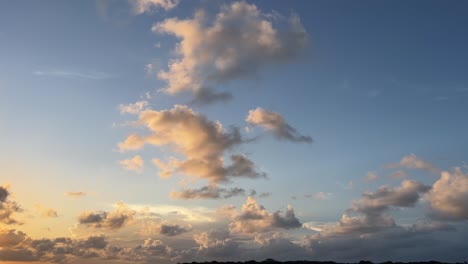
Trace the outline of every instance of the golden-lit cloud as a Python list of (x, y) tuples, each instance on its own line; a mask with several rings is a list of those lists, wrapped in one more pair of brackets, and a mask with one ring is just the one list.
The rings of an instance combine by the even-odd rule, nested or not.
[(214, 84), (248, 76), (254, 76), (258, 70), (266, 65), (287, 62), (296, 57), (306, 47), (308, 37), (298, 17), (294, 15), (290, 17), (286, 27), (281, 30), (275, 27), (268, 14), (261, 12), (256, 5), (240, 1), (223, 5), (219, 13), (214, 16), (214, 21), (210, 21), (203, 11), (198, 11), (193, 18), (186, 19), (170, 18), (155, 24), (152, 28), (153, 32), (169, 34), (175, 36), (180, 40), (176, 45), (175, 51), (178, 57), (170, 61), (167, 71), (158, 72), (158, 78), (168, 83), (165, 91), (169, 94), (175, 94), (186, 91), (194, 94), (197, 102), (208, 103), (219, 100), (226, 100), (230, 98), (230, 93), (217, 91), (209, 87)]
[(430, 192), (425, 197), (429, 204), (432, 211), (431, 215), (436, 218), (454, 220), (468, 220), (468, 174), (466, 174), (459, 168), (454, 168), (452, 172), (448, 172), (446, 171), (442, 172), (440, 177), (434, 184)]
[(132, 158), (123, 160), (122, 160), (119, 162), (122, 167), (123, 168), (127, 170), (134, 171), (140, 173), (141, 173), (143, 169), (144, 163), (143, 159), (138, 155), (137, 155)]
[(287, 123), (285, 119), (278, 113), (266, 110), (259, 107), (249, 111), (246, 120), (246, 122), (252, 125), (259, 126), (269, 131), (278, 139), (283, 140), (287, 140), (295, 142), (304, 142), (311, 143), (313, 139), (309, 136), (305, 136), (298, 133), (297, 130)]
[(35, 207), (35, 211), (36, 209), (37, 213), (43, 217), (48, 218), (57, 218), (58, 216), (58, 214), (56, 210), (52, 208), (48, 208), (43, 206), (40, 204), (36, 204)]
[(230, 156), (231, 162), (228, 166), (224, 161), (224, 152), (244, 142), (238, 129), (233, 127), (227, 131), (219, 121), (210, 121), (204, 116), (183, 105), (176, 105), (173, 109), (160, 111), (146, 110), (141, 113), (136, 123), (147, 128), (151, 134), (141, 136), (136, 134), (129, 135), (124, 142), (118, 143), (121, 151), (141, 149), (146, 144), (167, 148), (186, 158), (182, 160), (172, 157), (166, 162), (159, 159), (153, 159), (153, 163), (159, 168), (159, 175), (164, 178), (177, 173), (194, 177), (196, 179), (204, 179), (212, 183), (226, 182), (235, 177), (258, 178), (267, 176), (256, 170), (255, 164), (244, 155), (234, 154)]
[(115, 210), (111, 212), (101, 211), (89, 211), (83, 212), (79, 215), (78, 220), (80, 224), (97, 228), (105, 228), (109, 229), (114, 230), (118, 229), (131, 222), (136, 213), (135, 211), (131, 209), (126, 205), (122, 202), (117, 202)]
[(300, 221), (296, 218), (293, 207), (289, 205), (283, 216), (280, 211), (269, 213), (263, 206), (259, 205), (253, 197), (249, 196), (239, 212), (235, 214), (229, 226), (231, 232), (246, 233), (254, 233), (263, 232), (276, 229), (289, 229), (300, 228), (302, 225)]

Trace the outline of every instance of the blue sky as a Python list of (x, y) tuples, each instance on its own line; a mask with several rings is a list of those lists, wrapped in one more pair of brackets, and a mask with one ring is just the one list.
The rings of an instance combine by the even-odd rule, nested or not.
[[(321, 252), (332, 260), (380, 260), (380, 256), (390, 256), (397, 260), (415, 260), (406, 252), (391, 254), (390, 248), (400, 248), (399, 243), (374, 251), (382, 254), (346, 252), (338, 247), (316, 248), (317, 234), (334, 246), (337, 233), (353, 243), (353, 236), (366, 234), (373, 239), (386, 239), (389, 232), (407, 234), (409, 225), (424, 222), (427, 239), (443, 237), (437, 244), (466, 250), (454, 232), (440, 232), (456, 227), (463, 234), (468, 218), (467, 160), (466, 115), (468, 111), (468, 54), (467, 3), (460, 1), (345, 1), (155, 1), (0, 1), (0, 145), (1, 183), (10, 194), (8, 201), (20, 204), (24, 211), (15, 213), (24, 225), (0, 223), (0, 231), (21, 230), (34, 239), (71, 236), (78, 241), (102, 234), (111, 245), (135, 247), (146, 239), (159, 241), (179, 254), (158, 256), (158, 261), (229, 259), (235, 243), (242, 243), (241, 248), (263, 248), (247, 257), (260, 259), (268, 257), (274, 244), (291, 249), (290, 253), (276, 257), (285, 259), (318, 258), (311, 251)], [(203, 160), (209, 156), (195, 155), (190, 142), (198, 139), (195, 128), (210, 129), (217, 120), (225, 129), (219, 136), (229, 136), (228, 128), (235, 125), (244, 139), (228, 145), (208, 137), (198, 150), (222, 159), (221, 174), (206, 174), (188, 165), (169, 164), (170, 158)], [(242, 217), (242, 205), (253, 201), (269, 209), (264, 215), (269, 220), (277, 209), (285, 214), (292, 205), (294, 219), (283, 218), (290, 226), (262, 226), (264, 233), (253, 233), (236, 227)], [(242, 193), (226, 199), (174, 199), (169, 193), (186, 190), (196, 191), (203, 186), (221, 189), (242, 188)], [(197, 220), (175, 219), (177, 225), (188, 227), (179, 237), (161, 233), (161, 225), (173, 219), (166, 215), (168, 208), (214, 218), (212, 226)], [(125, 224), (116, 229), (101, 222), (85, 222), (83, 213), (114, 211), (126, 215)], [(359, 203), (366, 203), (367, 194), (387, 205), (379, 213), (379, 221), (391, 219), (395, 224), (381, 227)], [(241, 155), (252, 163), (251, 177), (230, 172), (230, 155)], [(186, 71), (192, 80), (188, 86), (171, 86), (171, 81), (182, 79), (169, 65), (175, 62), (195, 67)], [(378, 231), (343, 232), (346, 218), (354, 215)], [(186, 35), (188, 53), (177, 52), (183, 40), (175, 35), (189, 33), (181, 24), (169, 25), (168, 21), (185, 21), (192, 26), (199, 22), (200, 32)], [(229, 93), (232, 99), (198, 104), (189, 103), (206, 90), (215, 93)], [(396, 202), (387, 196), (380, 197), (378, 189), (399, 194), (408, 187), (418, 198), (414, 201)], [(143, 137), (152, 133), (156, 138), (146, 140), (143, 147), (129, 146), (135, 150), (122, 149), (119, 144), (132, 134)], [(414, 243), (414, 259), (434, 259), (435, 255), (416, 239), (400, 243)], [(202, 234), (227, 245), (220, 257), (209, 255), (210, 243), (200, 243)], [(265, 38), (252, 39), (258, 35), (246, 22), (268, 24), (275, 33), (272, 38), (264, 27)], [(216, 213), (227, 205), (234, 205), (238, 211), (228, 221)], [(160, 159), (171, 171), (168, 180), (157, 176), (164, 168), (153, 164), (152, 159)], [(229, 34), (210, 38), (210, 27), (216, 23)], [(439, 258), (443, 261), (461, 261), (468, 256), (459, 252)], [(132, 114), (121, 109), (137, 102), (145, 102), (145, 106)], [(157, 230), (148, 236), (134, 234), (149, 223)], [(154, 118), (164, 113), (173, 114), (171, 126)], [(146, 206), (158, 214), (157, 219), (145, 216), (141, 208)], [(93, 261), (106, 263), (100, 248), (89, 248), (98, 255)], [(187, 109), (179, 121), (174, 105), (186, 105)], [(42, 262), (52, 261), (47, 257), (37, 257), (37, 247), (27, 249)], [(213, 226), (229, 234), (220, 238), (210, 230)], [(58, 216), (44, 217), (44, 208), (54, 209)], [(242, 40), (229, 30), (230, 26), (249, 38)], [(0, 251), (20, 252), (19, 246), (8, 248), (0, 246)], [(63, 196), (68, 192), (82, 192), (87, 194), (79, 197)], [(197, 252), (187, 256), (179, 252), (184, 248)], [(260, 110), (248, 123), (249, 110)], [(236, 5), (245, 8), (245, 13), (234, 13)], [(233, 20), (215, 20), (221, 13)], [(130, 160), (137, 156), (143, 160), (143, 164)], [(200, 20), (195, 13), (201, 10), (205, 13)], [(389, 177), (398, 170), (402, 178)], [(221, 178), (231, 179), (230, 183), (218, 182)], [(310, 136), (314, 142), (297, 139)], [(288, 221), (300, 220), (300, 227)], [(74, 262), (79, 257), (66, 255)], [(253, 189), (257, 194), (247, 199)], [(222, 151), (209, 149), (211, 144)], [(449, 182), (442, 181), (448, 172)], [(188, 120), (197, 120), (193, 127)]]

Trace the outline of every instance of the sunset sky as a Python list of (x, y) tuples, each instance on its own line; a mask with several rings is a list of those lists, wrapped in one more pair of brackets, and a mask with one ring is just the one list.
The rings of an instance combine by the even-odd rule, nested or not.
[(468, 1), (278, 1), (150, 0), (0, 1), (0, 263), (34, 263), (164, 263), (264, 259), (292, 260), (375, 261), (420, 261), (435, 260), (453, 262), (468, 260)]

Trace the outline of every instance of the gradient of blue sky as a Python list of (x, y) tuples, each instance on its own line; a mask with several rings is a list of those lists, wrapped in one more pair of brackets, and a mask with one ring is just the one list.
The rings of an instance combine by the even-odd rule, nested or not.
[[(297, 216), (302, 222), (337, 222), (354, 199), (359, 199), (364, 190), (374, 191), (381, 185), (399, 186), (401, 181), (388, 177), (394, 170), (384, 167), (412, 153), (443, 170), (464, 166), (468, 156), (467, 124), (468, 102), (468, 30), (467, 3), (463, 1), (254, 1), (258, 8), (267, 13), (274, 11), (286, 16), (296, 13), (310, 37), (309, 44), (300, 57), (287, 63), (263, 66), (254, 78), (240, 79), (219, 86), (233, 93), (233, 101), (192, 107), (196, 111), (225, 125), (245, 126), (245, 118), (249, 110), (260, 107), (279, 113), (300, 133), (312, 136), (314, 143), (304, 144), (279, 141), (268, 135), (239, 148), (267, 174), (269, 179), (242, 179), (229, 186), (273, 194), (258, 202), (271, 210), (284, 210), (288, 204), (293, 205)], [(171, 96), (156, 92), (167, 84), (145, 72), (145, 65), (152, 64), (157, 70), (166, 69), (177, 39), (171, 36), (150, 32), (153, 24), (172, 17), (188, 18), (200, 7), (213, 16), (224, 2), (210, 1), (184, 1), (169, 11), (158, 9), (149, 14), (133, 15), (127, 2), (119, 1), (0, 1), (0, 124), (0, 183), (9, 183), (15, 200), (32, 215), (36, 202), (56, 209), (60, 217), (55, 219), (33, 218), (19, 228), (35, 238), (66, 236), (82, 210), (111, 210), (114, 203), (120, 201), (133, 205), (172, 205), (190, 208), (201, 207), (214, 209), (224, 204), (242, 205), (246, 197), (237, 197), (226, 200), (171, 200), (168, 193), (177, 188), (180, 178), (160, 179), (150, 159), (166, 155), (158, 148), (145, 148), (138, 153), (146, 163), (141, 174), (121, 169), (118, 161), (133, 157), (134, 153), (120, 153), (116, 145), (135, 129), (122, 125), (134, 119), (119, 113), (118, 106), (141, 100), (148, 91), (151, 95), (150, 107), (157, 110), (170, 109), (175, 104), (184, 104), (191, 99), (186, 95)], [(423, 207), (410, 211), (396, 211), (393, 216), (402, 224), (411, 223), (424, 216)], [(410, 169), (407, 177), (431, 186), (440, 175)], [(63, 197), (68, 191), (84, 191), (89, 194), (80, 200)], [(314, 196), (320, 192), (331, 194), (325, 200), (306, 198), (306, 193)], [(368, 172), (375, 172), (379, 177), (373, 182), (364, 181)], [(302, 229), (291, 232), (298, 237), (308, 233)]]

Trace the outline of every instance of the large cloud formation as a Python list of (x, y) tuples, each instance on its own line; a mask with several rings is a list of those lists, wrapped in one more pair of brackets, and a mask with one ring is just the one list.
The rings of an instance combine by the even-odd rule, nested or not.
[(454, 168), (453, 172), (442, 172), (439, 180), (435, 182), (431, 191), (424, 197), (428, 200), (431, 210), (432, 210), (431, 215), (436, 218), (452, 220), (468, 220), (468, 174), (463, 173), (460, 168)]
[(283, 216), (280, 211), (269, 213), (263, 206), (259, 205), (255, 199), (251, 195), (246, 199), (246, 203), (242, 207), (240, 212), (232, 214), (234, 216), (229, 226), (232, 232), (245, 233), (249, 234), (254, 233), (263, 232), (276, 229), (289, 229), (300, 228), (302, 225), (300, 221), (296, 217), (292, 206), (288, 206)]
[(248, 123), (256, 126), (260, 126), (271, 132), (278, 139), (283, 140), (287, 140), (295, 142), (304, 142), (311, 143), (313, 139), (309, 136), (305, 136), (298, 133), (295, 128), (288, 124), (284, 118), (278, 113), (266, 110), (259, 107), (249, 111), (246, 120)]
[(7, 225), (16, 224), (21, 224), (19, 221), (14, 218), (13, 217), (14, 214), (23, 211), (20, 207), (15, 201), (11, 201), (9, 198), (10, 194), (7, 188), (3, 186), (0, 186), (0, 223), (7, 224)]
[(401, 208), (414, 207), (421, 197), (421, 195), (429, 191), (430, 187), (415, 181), (408, 180), (404, 180), (399, 187), (382, 186), (374, 192), (366, 192), (362, 194), (362, 198), (354, 201), (352, 207), (344, 212), (338, 224), (325, 226), (323, 230), (325, 234), (360, 234), (373, 233), (396, 227), (395, 220), (386, 213), (391, 208)]
[(152, 28), (153, 32), (170, 34), (180, 39), (176, 46), (175, 50), (178, 57), (170, 62), (168, 70), (158, 72), (158, 78), (167, 82), (165, 90), (168, 94), (175, 94), (186, 91), (193, 93), (198, 101), (207, 103), (219, 100), (227, 100), (231, 96), (227, 93), (214, 91), (209, 85), (239, 78), (255, 75), (259, 69), (266, 65), (270, 64), (287, 62), (296, 57), (307, 44), (308, 36), (296, 15), (291, 16), (287, 27), (282, 30), (276, 28), (273, 22), (269, 20), (268, 14), (262, 13), (255, 5), (244, 2), (233, 2), (229, 5), (224, 5), (216, 16), (213, 22), (209, 23), (209, 17), (202, 11), (197, 12), (192, 19), (185, 19), (171, 18), (155, 24)]
[(153, 160), (154, 164), (160, 169), (159, 175), (164, 178), (179, 173), (207, 180), (211, 183), (227, 182), (230, 178), (237, 177), (258, 178), (267, 176), (264, 173), (257, 171), (254, 163), (245, 156), (236, 154), (230, 156), (231, 164), (225, 165), (223, 156), (225, 151), (244, 142), (238, 129), (233, 127), (227, 131), (220, 122), (211, 121), (186, 106), (176, 105), (173, 109), (160, 111), (146, 110), (140, 114), (137, 123), (148, 128), (151, 134), (144, 136), (133, 134), (129, 135), (124, 142), (119, 143), (120, 150), (140, 149), (146, 144), (158, 146), (168, 146), (175, 152), (184, 156), (185, 160), (170, 158), (167, 163), (158, 159)]

